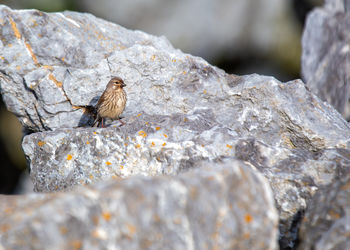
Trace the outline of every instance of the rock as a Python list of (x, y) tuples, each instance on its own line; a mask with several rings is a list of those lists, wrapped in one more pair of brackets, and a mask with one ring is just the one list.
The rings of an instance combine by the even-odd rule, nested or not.
[(349, 191), (350, 183), (350, 174), (349, 172), (341, 178), (326, 186), (319, 189), (313, 198), (310, 202), (305, 214), (300, 230), (300, 242), (299, 249), (350, 249), (350, 243), (349, 239), (350, 229), (350, 189)]
[[(0, 12), (3, 27), (1, 31), (4, 60), (0, 60), (0, 85), (2, 94), (8, 108), (17, 115), (27, 131), (32, 132), (24, 137), (22, 146), (28, 160), (35, 189), (40, 192), (67, 191), (78, 185), (103, 181), (112, 177), (120, 177), (168, 175), (174, 176), (195, 167), (197, 162), (203, 160), (214, 162), (224, 157), (233, 157), (249, 162), (266, 176), (273, 190), (280, 217), (281, 247), (293, 247), (299, 218), (299, 211), (303, 210), (320, 185), (328, 184), (341, 175), (349, 166), (349, 149), (350, 127), (337, 111), (307, 90), (303, 82), (299, 80), (282, 83), (274, 78), (255, 74), (243, 76), (229, 75), (200, 58), (185, 54), (173, 48), (165, 38), (154, 37), (139, 31), (130, 31), (87, 14), (68, 12), (48, 14), (33, 10), (14, 11), (2, 5)], [(89, 128), (92, 121), (92, 107), (97, 101), (111, 75), (118, 75), (125, 80), (128, 100), (124, 115), (125, 127), (116, 121), (106, 128)], [(45, 49), (49, 44), (51, 49)]]
[[(181, 2), (154, 0), (140, 0), (136, 2), (124, 0), (103, 0), (99, 2), (87, 0), (76, 3), (82, 10), (123, 25), (131, 29), (143, 30), (151, 34), (164, 35), (177, 47), (196, 55), (212, 60), (216, 60), (249, 53), (253, 55), (280, 54), (278, 48), (288, 47), (289, 50), (298, 50), (298, 43), (301, 36), (296, 31), (296, 22), (288, 2), (276, 0), (242, 0), (218, 2), (194, 0), (185, 4)], [(285, 52), (279, 59), (283, 57), (294, 57)], [(277, 35), (281, 39), (274, 39)], [(194, 21), (194, 13), (196, 13)]]
[(263, 176), (255, 171), (252, 165), (231, 159), (227, 159), (220, 163), (211, 164), (203, 162), (197, 163), (198, 169), (173, 177), (168, 176), (148, 178), (139, 176), (120, 181), (115, 180), (81, 188), (72, 192), (48, 194), (40, 194), (12, 197), (4, 196), (0, 197), (0, 227), (2, 231), (0, 242), (4, 249), (20, 248), (24, 246), (34, 249), (67, 249), (71, 248), (98, 249), (114, 248), (119, 249), (166, 249), (202, 249), (206, 248), (229, 249), (277, 249), (278, 217), (274, 204), (272, 193), (267, 182)]
[(311, 90), (323, 100), (331, 104), (348, 120), (350, 120), (350, 68), (349, 64), (350, 56), (350, 49), (349, 45), (350, 41), (350, 8), (345, 7), (350, 5), (350, 1), (346, 0), (328, 0), (323, 8), (316, 9), (308, 16), (302, 39), (303, 52), (302, 55), (302, 72), (303, 78)]

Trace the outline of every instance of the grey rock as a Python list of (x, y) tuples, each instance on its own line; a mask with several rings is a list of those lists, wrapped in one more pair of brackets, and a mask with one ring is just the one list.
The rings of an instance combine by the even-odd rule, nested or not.
[[(185, 54), (173, 48), (165, 38), (154, 37), (139, 31), (131, 31), (86, 14), (68, 12), (48, 14), (33, 10), (14, 11), (2, 5), (0, 15), (3, 25), (1, 42), (4, 59), (0, 60), (0, 85), (3, 98), (9, 110), (15, 113), (26, 129), (35, 132), (24, 137), (22, 147), (27, 157), (35, 190), (43, 192), (70, 190), (75, 186), (103, 181), (112, 177), (175, 175), (194, 167), (199, 160), (217, 161), (224, 157), (235, 157), (251, 163), (267, 177), (273, 190), (281, 221), (280, 228), (282, 245), (292, 246), (296, 236), (294, 222), (298, 211), (303, 210), (319, 186), (330, 183), (349, 167), (349, 151), (350, 126), (335, 109), (308, 91), (300, 80), (283, 83), (272, 77), (257, 75), (238, 76), (229, 75), (200, 58)], [(118, 120), (106, 128), (88, 128), (92, 121), (91, 107), (96, 103), (111, 75), (121, 76), (127, 85), (126, 89), (128, 100), (124, 116), (125, 126), (120, 127)]]
[(299, 249), (317, 249), (321, 250), (326, 249), (350, 249), (350, 239), (349, 241), (350, 227), (350, 172), (349, 172), (341, 178), (326, 186), (319, 189), (313, 198), (310, 202), (305, 214), (300, 230), (300, 244)]
[[(98, 2), (91, 0), (78, 1), (77, 5), (85, 11), (123, 25), (128, 28), (142, 30), (151, 34), (164, 35), (177, 47), (192, 54), (213, 60), (230, 55), (241, 55), (243, 51), (250, 51), (254, 54), (275, 54), (276, 47), (287, 46), (287, 38), (299, 40), (299, 36), (295, 34), (295, 23), (287, 1), (271, 0), (245, 0), (227, 1), (193, 0), (185, 3), (168, 0), (140, 0), (136, 1), (120, 0), (102, 0)], [(281, 39), (274, 39), (277, 35)], [(280, 37), (283, 30), (283, 38)], [(292, 46), (293, 42), (288, 45)]]
[(323, 100), (331, 104), (348, 120), (350, 120), (350, 67), (348, 62), (350, 61), (350, 14), (345, 7), (349, 5), (349, 1), (337, 0), (328, 0), (323, 8), (317, 8), (309, 14), (304, 31), (302, 41), (303, 48), (302, 57), (302, 72), (303, 78), (311, 90)]
[(40, 194), (12, 197), (4, 196), (0, 197), (0, 227), (2, 231), (0, 235), (0, 245), (5, 249), (65, 249), (172, 249), (277, 249), (278, 225), (278, 217), (269, 185), (263, 176), (255, 171), (252, 165), (226, 158), (222, 163), (197, 163), (198, 169), (173, 177), (134, 177), (121, 181), (114, 180), (84, 187), (71, 192), (50, 194)]

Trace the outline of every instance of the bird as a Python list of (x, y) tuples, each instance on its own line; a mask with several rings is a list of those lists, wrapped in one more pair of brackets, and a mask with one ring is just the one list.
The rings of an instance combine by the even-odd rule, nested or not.
[(114, 120), (117, 119), (124, 125), (126, 124), (121, 120), (120, 115), (124, 111), (126, 104), (127, 98), (126, 93), (123, 89), (126, 85), (123, 80), (119, 77), (111, 77), (111, 79), (106, 86), (106, 89), (100, 97), (96, 106), (96, 111), (97, 113), (96, 118), (93, 124), (93, 127), (100, 126), (104, 127), (104, 118), (109, 118)]

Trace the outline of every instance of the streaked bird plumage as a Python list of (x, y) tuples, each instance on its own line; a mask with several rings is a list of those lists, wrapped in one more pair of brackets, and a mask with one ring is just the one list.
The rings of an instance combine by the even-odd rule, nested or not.
[(103, 128), (103, 122), (104, 118), (117, 119), (124, 125), (124, 121), (120, 120), (120, 116), (125, 108), (127, 99), (126, 94), (123, 88), (126, 86), (123, 80), (119, 77), (113, 77), (107, 85), (105, 90), (99, 99), (96, 107), (97, 109), (97, 116), (93, 126), (98, 126), (101, 124)]

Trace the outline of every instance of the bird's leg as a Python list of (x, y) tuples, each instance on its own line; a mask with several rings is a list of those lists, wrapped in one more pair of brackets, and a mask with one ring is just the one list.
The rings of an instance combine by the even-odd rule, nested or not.
[(126, 123), (122, 121), (122, 120), (119, 116), (119, 121), (120, 121), (122, 125), (121, 126), (125, 125)]
[(104, 128), (104, 118), (101, 118), (101, 127)]

